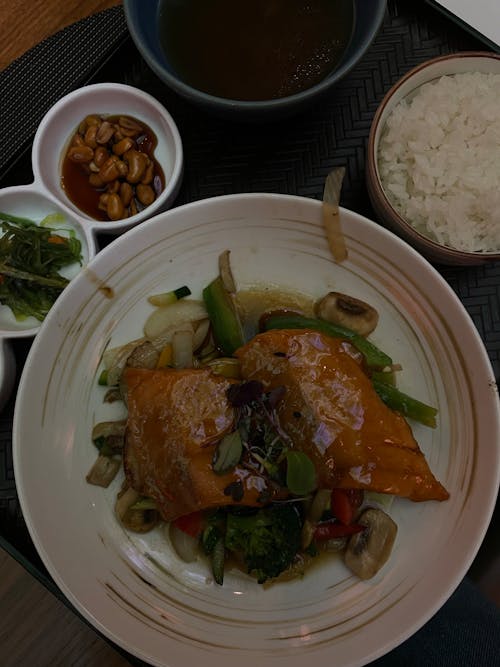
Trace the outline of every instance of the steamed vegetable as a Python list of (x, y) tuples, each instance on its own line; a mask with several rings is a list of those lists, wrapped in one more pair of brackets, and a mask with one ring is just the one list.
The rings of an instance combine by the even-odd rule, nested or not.
[(244, 563), (249, 573), (256, 577), (259, 583), (264, 583), (267, 579), (276, 577), (292, 563), (300, 547), (302, 522), (296, 506), (292, 504), (281, 504), (271, 506), (251, 514), (238, 514), (234, 512), (228, 512), (225, 540), (225, 545), (227, 549), (241, 555)]

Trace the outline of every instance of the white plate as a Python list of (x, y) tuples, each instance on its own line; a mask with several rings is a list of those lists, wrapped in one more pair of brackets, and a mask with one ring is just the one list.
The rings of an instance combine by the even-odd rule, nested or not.
[[(472, 322), (450, 288), (424, 259), (390, 232), (349, 211), (341, 210), (350, 258), (340, 266), (332, 263), (321, 224), (320, 202), (291, 196), (259, 194), (230, 196), (201, 201), (162, 214), (121, 237), (93, 259), (58, 300), (33, 344), (22, 378), (14, 420), (14, 461), (17, 486), (25, 520), (46, 567), (69, 599), (100, 631), (129, 651), (155, 665), (182, 666), (201, 663), (219, 667), (249, 667), (275, 665), (302, 667), (308, 659), (319, 665), (351, 666), (365, 664), (393, 648), (421, 627), (449, 597), (466, 572), (477, 551), (492, 514), (499, 481), (500, 422), (496, 386), (488, 358)], [(147, 294), (188, 284), (196, 295), (216, 275), (218, 253), (231, 248), (234, 271), (240, 287), (264, 282), (285, 286), (317, 297), (334, 288), (364, 298), (380, 310), (380, 324), (372, 338), (404, 366), (400, 387), (440, 408), (439, 429), (413, 428), (434, 472), (451, 492), (450, 501), (417, 504), (398, 499), (392, 509), (400, 530), (391, 560), (375, 578), (364, 583), (349, 574), (340, 560), (319, 565), (300, 580), (264, 589), (241, 575), (229, 574), (222, 588), (213, 584), (203, 563), (183, 564), (174, 556), (159, 532), (142, 537), (124, 532), (113, 519), (112, 504), (118, 482), (106, 491), (86, 484), (85, 475), (96, 456), (89, 435), (96, 420), (112, 416), (112, 407), (102, 405), (103, 392), (96, 381), (101, 354), (109, 342), (122, 343), (139, 335), (148, 310)]]

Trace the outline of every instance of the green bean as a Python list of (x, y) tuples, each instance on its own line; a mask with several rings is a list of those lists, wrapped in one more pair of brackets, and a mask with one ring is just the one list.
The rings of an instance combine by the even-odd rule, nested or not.
[(265, 330), (278, 329), (301, 329), (306, 328), (316, 330), (326, 334), (330, 336), (347, 340), (364, 356), (367, 367), (375, 369), (381, 369), (392, 365), (393, 361), (389, 356), (364, 337), (349, 329), (320, 319), (306, 317), (296, 314), (276, 314), (265, 318), (264, 323)]
[(399, 412), (405, 416), (425, 425), (434, 428), (436, 427), (436, 423), (437, 409), (422, 402), (402, 392), (392, 385), (381, 382), (376, 379), (372, 378), (372, 383), (375, 390), (385, 404), (393, 410)]

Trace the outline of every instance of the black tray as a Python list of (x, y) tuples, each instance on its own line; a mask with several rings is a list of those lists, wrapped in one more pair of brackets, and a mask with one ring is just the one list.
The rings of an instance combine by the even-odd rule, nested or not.
[[(129, 37), (121, 7), (111, 9), (79, 22), (43, 42), (0, 73), (0, 86), (3, 92), (0, 135), (0, 187), (32, 182), (30, 149), (33, 135), (43, 115), (64, 94), (89, 82), (116, 81), (136, 86), (154, 95), (172, 113), (182, 137), (185, 155), (185, 177), (175, 205), (218, 195), (251, 191), (285, 193), (321, 199), (325, 177), (334, 166), (346, 165), (346, 175), (342, 192), (342, 205), (375, 220), (367, 194), (364, 179), (366, 145), (372, 117), (387, 89), (413, 66), (438, 55), (465, 50), (486, 50), (490, 48), (427, 4), (396, 0), (388, 2), (388, 11), (379, 35), (359, 65), (328, 95), (307, 111), (284, 121), (262, 124), (239, 124), (207, 115), (167, 90), (145, 64)], [(469, 268), (437, 267), (459, 297), (473, 320), (486, 347), (497, 381), (500, 375), (500, 262)], [(12, 425), (15, 391), (0, 418), (0, 543), (57, 595), (61, 596), (38, 556), (25, 525), (16, 493), (12, 461)], [(497, 509), (488, 534), (469, 574), (474, 579), (499, 549), (498, 540), (500, 517)], [(17, 382), (30, 346), (31, 340), (12, 340), (17, 363)], [(100, 238), (100, 248), (110, 239)]]

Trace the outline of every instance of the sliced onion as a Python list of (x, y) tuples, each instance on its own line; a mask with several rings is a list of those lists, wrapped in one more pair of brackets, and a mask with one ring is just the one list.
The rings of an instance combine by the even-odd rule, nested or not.
[(186, 563), (194, 562), (197, 559), (199, 551), (198, 539), (188, 534), (181, 530), (174, 524), (170, 523), (168, 527), (170, 540), (173, 547), (178, 556)]
[[(144, 328), (144, 334), (150, 341), (158, 338), (165, 332), (173, 327), (178, 327), (185, 322), (197, 322), (208, 317), (203, 301), (187, 299), (176, 302), (167, 306), (156, 308), (147, 319)], [(167, 340), (163, 344), (171, 341)]]
[(174, 368), (193, 368), (193, 345), (194, 333), (192, 327), (176, 331), (173, 335), (172, 342), (172, 364)]
[(230, 263), (230, 250), (225, 250), (219, 257), (219, 273), (224, 287), (226, 291), (232, 294), (236, 293), (236, 286)]
[(197, 351), (205, 347), (208, 341), (210, 329), (210, 321), (207, 317), (207, 319), (202, 320), (196, 324), (193, 342), (193, 351)]

